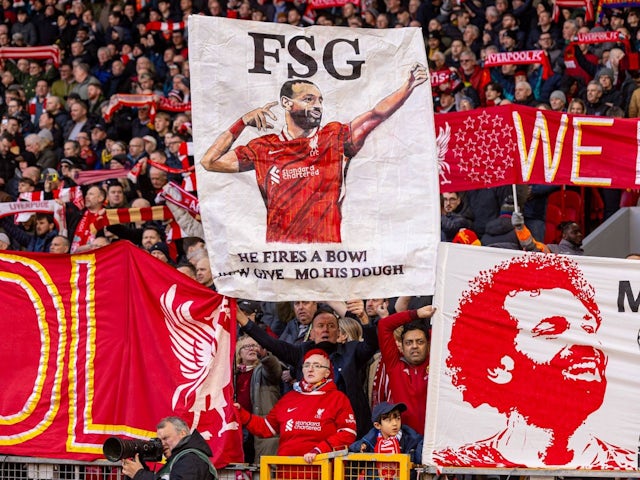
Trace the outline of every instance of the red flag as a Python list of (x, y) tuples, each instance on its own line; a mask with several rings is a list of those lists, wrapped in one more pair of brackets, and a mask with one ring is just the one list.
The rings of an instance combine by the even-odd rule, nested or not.
[(510, 104), (510, 105), (474, 110), (474, 116), (469, 116), (466, 111), (435, 115), (435, 119), (441, 191), (457, 191), (514, 184), (546, 184), (619, 188), (636, 188), (640, 181), (640, 174), (636, 166), (640, 154), (637, 139), (640, 119), (612, 118), (587, 115), (573, 115)]
[(0, 301), (5, 307), (0, 319), (4, 334), (0, 350), (2, 390), (0, 400), (5, 421), (0, 426), (0, 442), (3, 454), (82, 460), (102, 458), (102, 445), (109, 436), (144, 438), (156, 437), (155, 426), (165, 416), (178, 415), (210, 441), (215, 467), (242, 461), (241, 429), (234, 420), (232, 369), (235, 341), (235, 303), (202, 286), (128, 242), (121, 241), (102, 249), (79, 255), (31, 254), (0, 253), (1, 278)]

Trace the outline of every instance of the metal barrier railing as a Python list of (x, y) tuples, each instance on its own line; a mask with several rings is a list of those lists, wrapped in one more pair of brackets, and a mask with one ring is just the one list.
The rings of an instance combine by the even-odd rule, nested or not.
[(262, 456), (260, 464), (260, 480), (331, 480), (333, 477), (333, 459), (346, 455), (347, 450), (343, 450), (322, 454), (318, 454), (313, 462), (309, 464), (300, 456)]
[(336, 457), (334, 463), (334, 480), (409, 480), (411, 473), (412, 464), (410, 460), (410, 456), (406, 454), (384, 454), (362, 453), (354, 453), (341, 457)]
[[(599, 471), (548, 469), (482, 469), (449, 467), (438, 469), (431, 466), (410, 464), (408, 455), (364, 454), (348, 454), (344, 451), (318, 455), (314, 463), (306, 464), (302, 457), (282, 457), (278, 456), (262, 457), (261, 465), (243, 464), (234, 464), (218, 470), (219, 480), (277, 480), (367, 480), (392, 479), (403, 480), (417, 478), (422, 480), (481, 478), (485, 480), (497, 480), (499, 476), (512, 479), (533, 478), (537, 480), (551, 480), (555, 478), (567, 478), (577, 476), (585, 478), (640, 478), (639, 471)], [(119, 465), (103, 460), (92, 462), (81, 462), (68, 460), (5, 456), (0, 455), (0, 480), (126, 480)], [(394, 463), (386, 467), (378, 463)]]
[[(12, 457), (0, 455), (0, 480), (126, 480), (120, 466), (105, 460), (93, 462), (82, 462), (53, 459), (36, 459), (29, 457)], [(219, 480), (251, 480), (258, 477), (257, 473), (259, 469), (258, 465), (237, 464), (218, 470)]]

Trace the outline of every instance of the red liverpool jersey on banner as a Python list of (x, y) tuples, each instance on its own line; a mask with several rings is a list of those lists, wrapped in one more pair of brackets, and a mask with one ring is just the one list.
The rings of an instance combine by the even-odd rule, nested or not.
[(204, 287), (127, 242), (119, 242), (109, 247), (79, 255), (29, 254), (0, 253), (0, 302), (4, 306), (0, 324), (4, 333), (0, 353), (2, 390), (0, 394), (0, 450), (3, 454), (87, 460), (102, 458), (102, 444), (111, 435), (147, 439), (156, 436), (156, 423), (165, 416), (180, 416), (209, 441), (216, 467), (242, 461), (241, 430), (235, 421), (232, 403), (232, 363), (235, 341), (235, 307), (229, 300)]

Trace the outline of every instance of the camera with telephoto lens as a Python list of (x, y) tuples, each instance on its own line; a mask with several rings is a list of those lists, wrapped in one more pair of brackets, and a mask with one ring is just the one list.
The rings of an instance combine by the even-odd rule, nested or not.
[(162, 460), (163, 452), (162, 442), (157, 437), (150, 440), (126, 439), (121, 439), (117, 437), (110, 437), (103, 443), (103, 453), (108, 460), (114, 462), (127, 458), (131, 458), (138, 454), (141, 461), (145, 460), (155, 462)]

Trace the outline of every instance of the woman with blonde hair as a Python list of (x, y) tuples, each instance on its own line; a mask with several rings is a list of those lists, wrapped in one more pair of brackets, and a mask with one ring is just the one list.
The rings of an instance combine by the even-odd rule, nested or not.
[(341, 317), (338, 321), (339, 331), (339, 335), (337, 341), (339, 343), (345, 343), (349, 341), (363, 341), (363, 332), (361, 324), (356, 320), (350, 317)]
[[(246, 410), (255, 415), (266, 415), (273, 407), (281, 396), (280, 389), (280, 380), (282, 372), (282, 367), (278, 359), (260, 346), (254, 339), (247, 335), (243, 335), (236, 341), (236, 365), (235, 374), (236, 396), (237, 402)], [(258, 438), (250, 434), (248, 430), (243, 429), (243, 445), (245, 456), (245, 461), (249, 463), (259, 463), (261, 455), (275, 455), (278, 448), (279, 438)]]

